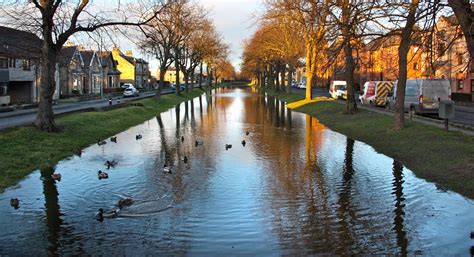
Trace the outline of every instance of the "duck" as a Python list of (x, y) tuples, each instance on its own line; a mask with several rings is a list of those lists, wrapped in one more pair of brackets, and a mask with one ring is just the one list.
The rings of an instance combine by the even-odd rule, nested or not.
[(196, 147), (200, 145), (203, 145), (203, 142), (201, 141), (196, 140), (195, 143), (195, 145)]
[(188, 159), (186, 155), (183, 157), (183, 162), (186, 163), (188, 162)]
[(105, 145), (107, 142), (103, 140), (101, 142), (100, 138), (97, 143), (99, 146)]
[(232, 149), (232, 145), (230, 144), (226, 144), (225, 147), (226, 150), (230, 149), (231, 147)]
[(473, 239), (474, 239), (474, 232), (470, 232), (470, 238)]
[(165, 164), (163, 168), (163, 172), (166, 173), (171, 174), (172, 172), (171, 168), (169, 167)]
[(117, 206), (121, 209), (126, 206), (131, 206), (133, 203), (133, 199), (131, 198), (123, 198), (125, 199), (120, 199), (118, 202)]
[(181, 142), (184, 142), (184, 136), (181, 136)]
[(136, 140), (138, 140), (142, 139), (142, 135), (141, 134), (137, 134), (139, 135), (136, 135)]
[(105, 164), (107, 167), (107, 169), (111, 169), (109, 168), (114, 167), (119, 163), (117, 161), (113, 160), (111, 161), (107, 160)]
[(99, 179), (107, 179), (108, 177), (108, 173), (104, 172), (103, 173), (100, 169), (98, 172), (98, 175)]
[(20, 202), (18, 198), (11, 198), (10, 201), (10, 205), (16, 209), (20, 208), (19, 207), (19, 202)]
[(104, 212), (103, 208), (99, 208), (98, 211), (98, 213), (96, 215), (96, 220), (100, 221), (101, 223), (104, 219), (105, 218), (115, 218), (118, 214), (120, 210), (120, 209), (107, 212), (104, 213)]
[(59, 173), (55, 173), (51, 175), (51, 178), (54, 180), (60, 181), (61, 179), (61, 174)]
[(80, 149), (75, 149), (74, 152), (74, 154), (80, 157), (82, 156), (82, 154), (84, 151)]
[(246, 141), (245, 140), (241, 140), (243, 141), (241, 142), (244, 147), (246, 146)]
[(113, 137), (111, 137), (110, 140), (112, 142), (117, 143), (117, 136)]
[(246, 132), (247, 137), (250, 133), (249, 131), (246, 131)]

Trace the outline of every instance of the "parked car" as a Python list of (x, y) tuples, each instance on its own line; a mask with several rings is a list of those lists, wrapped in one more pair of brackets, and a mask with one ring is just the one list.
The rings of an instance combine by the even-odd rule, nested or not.
[(305, 81), (301, 81), (298, 86), (298, 88), (302, 89), (306, 89), (306, 82)]
[(346, 99), (347, 97), (347, 85), (346, 81), (332, 81), (330, 85), (329, 92), (332, 98), (337, 99)]
[[(405, 112), (413, 111), (417, 114), (438, 114), (439, 110), (439, 101), (447, 101), (451, 99), (451, 89), (449, 80), (445, 79), (412, 79), (407, 81), (405, 92), (405, 97), (404, 108)], [(396, 98), (397, 87), (398, 81), (396, 81), (393, 94), (389, 98), (389, 108), (394, 109)]]
[(388, 81), (368, 81), (363, 85), (363, 90), (364, 91), (360, 92), (359, 99), (362, 104), (374, 106), (385, 107), (388, 102), (387, 100), (389, 93), (393, 91), (394, 82)]
[(126, 89), (131, 87), (134, 88), (135, 88), (133, 84), (129, 83), (125, 83), (119, 87), (123, 88), (121, 89)]
[(293, 88), (298, 88), (298, 83), (296, 81), (292, 81), (291, 86)]
[(123, 97), (130, 97), (139, 96), (139, 92), (136, 88), (132, 87), (128, 87), (130, 88), (126, 88), (123, 93)]
[[(172, 90), (176, 90), (176, 83), (175, 85), (174, 83), (170, 85), (170, 87)], [(180, 84), (180, 91), (181, 91), (185, 90), (185, 86), (182, 84)]]

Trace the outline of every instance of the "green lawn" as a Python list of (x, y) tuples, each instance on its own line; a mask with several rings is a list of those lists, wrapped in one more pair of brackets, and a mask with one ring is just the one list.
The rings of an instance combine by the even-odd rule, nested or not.
[[(301, 106), (294, 110), (309, 114), (315, 117), (322, 123), (331, 129), (344, 134), (352, 138), (366, 143), (372, 146), (379, 152), (403, 162), (405, 166), (412, 170), (417, 176), (436, 183), (443, 188), (453, 190), (474, 200), (474, 137), (457, 132), (446, 132), (439, 128), (415, 122), (407, 121), (407, 127), (399, 132), (394, 129), (394, 117), (365, 110), (360, 110), (358, 114), (352, 115), (343, 114), (345, 106), (336, 102), (322, 101)], [(288, 94), (277, 94), (268, 92), (282, 99), (291, 99), (287, 102), (293, 102), (302, 99), (302, 95), (297, 93)]]
[(163, 95), (159, 101), (154, 98), (150, 98), (136, 101), (144, 106), (129, 106), (109, 111), (86, 112), (70, 114), (57, 118), (57, 123), (65, 128), (64, 132), (59, 134), (41, 132), (32, 127), (23, 126), (0, 131), (0, 191), (14, 184), (36, 169), (54, 166), (59, 161), (94, 143), (99, 139), (104, 139), (150, 119), (154, 117), (159, 113), (167, 110), (182, 102), (197, 97), (206, 91), (199, 89), (195, 89), (178, 96), (174, 94)]

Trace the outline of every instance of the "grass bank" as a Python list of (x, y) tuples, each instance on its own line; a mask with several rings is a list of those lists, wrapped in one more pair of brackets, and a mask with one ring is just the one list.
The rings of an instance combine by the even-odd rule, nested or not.
[[(405, 129), (397, 132), (394, 128), (394, 117), (362, 109), (356, 115), (347, 115), (343, 114), (345, 106), (339, 103), (330, 101), (319, 101), (301, 106), (293, 110), (312, 115), (332, 130), (342, 133), (352, 138), (366, 143), (372, 146), (379, 152), (401, 161), (419, 177), (437, 183), (440, 187), (457, 192), (474, 200), (474, 137), (457, 132), (446, 132), (442, 129), (408, 120)], [(270, 91), (269, 93), (289, 103), (304, 99), (303, 95), (296, 93), (276, 93)]]
[(96, 142), (99, 138), (104, 139), (150, 119), (182, 102), (189, 100), (203, 94), (205, 90), (195, 89), (178, 96), (174, 94), (162, 95), (159, 101), (154, 98), (143, 99), (135, 102), (143, 104), (143, 106), (129, 106), (109, 111), (101, 111), (74, 113), (56, 118), (57, 123), (65, 128), (64, 133), (52, 134), (39, 131), (30, 126), (22, 126), (0, 131), (0, 192), (17, 182), (36, 169), (51, 167), (61, 160)]

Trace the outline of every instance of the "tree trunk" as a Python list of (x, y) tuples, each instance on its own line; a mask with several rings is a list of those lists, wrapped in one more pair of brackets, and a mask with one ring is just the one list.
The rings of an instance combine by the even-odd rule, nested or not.
[(291, 93), (291, 87), (293, 79), (293, 67), (290, 65), (289, 64), (288, 78), (287, 93)]
[(162, 66), (160, 66), (160, 73), (159, 77), (160, 83), (159, 81), (158, 89), (155, 96), (158, 99), (160, 99), (162, 90), (163, 89), (165, 84), (164, 79), (165, 79), (166, 67)]
[(474, 65), (472, 65), (472, 60), (474, 57), (474, 13), (471, 7), (471, 1), (467, 0), (448, 0), (448, 4), (451, 6), (458, 21), (465, 38), (467, 47), (470, 57), (470, 64), (469, 71), (474, 73)]
[(185, 87), (185, 91), (187, 94), (189, 86), (188, 82), (189, 84), (189, 78), (187, 70), (184, 75)]
[(37, 128), (43, 131), (52, 132), (61, 132), (62, 128), (55, 123), (53, 108), (53, 99), (55, 88), (55, 72), (57, 52), (54, 48), (53, 43), (48, 40), (43, 41), (42, 50), (40, 61), (39, 76), (39, 80), (41, 90), (38, 111), (36, 119), (34, 123)]
[[(312, 98), (312, 92), (313, 78), (315, 73), (316, 61), (316, 49), (315, 43), (313, 38), (306, 38), (306, 74), (307, 78), (306, 85), (306, 95), (305, 99), (307, 100), (311, 100)], [(306, 36), (309, 37), (311, 36)]]
[(176, 88), (175, 93), (176, 95), (180, 95), (180, 85), (179, 74), (180, 70), (179, 61), (179, 49), (177, 46), (175, 49), (175, 60), (176, 78)]
[(209, 66), (206, 67), (207, 73), (207, 77), (206, 86), (209, 87), (211, 86), (211, 82), (212, 76), (211, 72), (209, 68)]
[(281, 65), (280, 68), (280, 75), (281, 83), (280, 81), (281, 91), (284, 92), (285, 92), (285, 81), (286, 65)]
[(404, 28), (403, 28), (401, 40), (398, 51), (399, 59), (399, 72), (396, 95), (395, 112), (395, 129), (398, 130), (405, 128), (404, 113), (405, 91), (406, 86), (407, 74), (407, 57), (411, 42), (411, 38), (414, 25), (416, 21), (415, 17), (417, 8), (418, 8), (419, 0), (413, 0), (410, 5), (410, 9), (407, 18), (406, 24)]
[(352, 47), (350, 41), (350, 37), (346, 38), (345, 47), (344, 45), (345, 61), (345, 74), (347, 85), (347, 91), (346, 110), (346, 114), (350, 114), (350, 115), (358, 112), (357, 104), (355, 100), (354, 89), (354, 74), (355, 66), (352, 54)]
[(200, 65), (200, 70), (198, 84), (199, 82), (199, 88), (202, 89), (202, 83), (203, 67), (203, 62), (201, 62)]
[(195, 74), (194, 69), (191, 71), (190, 82), (190, 83), (193, 89), (194, 89), (194, 81), (195, 83), (194, 78)]

